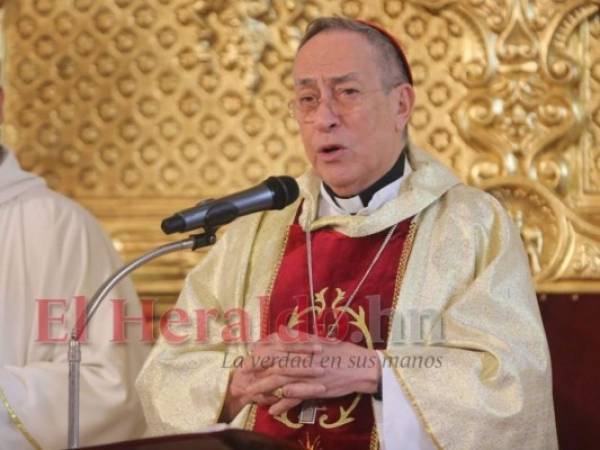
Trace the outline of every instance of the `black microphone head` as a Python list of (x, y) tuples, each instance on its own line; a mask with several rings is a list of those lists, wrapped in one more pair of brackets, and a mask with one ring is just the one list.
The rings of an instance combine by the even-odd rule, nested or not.
[(184, 219), (178, 214), (169, 217), (165, 219), (161, 223), (161, 227), (162, 231), (166, 234), (171, 234), (177, 232), (181, 232), (185, 231), (186, 224)]
[(281, 176), (277, 177), (270, 177), (264, 182), (274, 195), (273, 200), (273, 209), (282, 209), (294, 202), (299, 197), (299, 188), (295, 179), (289, 176)]

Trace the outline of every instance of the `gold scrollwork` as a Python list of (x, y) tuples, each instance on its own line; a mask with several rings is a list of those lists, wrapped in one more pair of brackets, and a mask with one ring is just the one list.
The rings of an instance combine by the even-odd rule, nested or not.
[[(24, 167), (44, 176), (52, 187), (77, 199), (99, 216), (129, 259), (164, 242), (157, 223), (160, 217), (199, 198), (215, 197), (255, 184), (272, 172), (298, 175), (306, 169), (296, 123), (288, 117), (286, 105), (292, 88), (290, 70), (294, 53), (306, 24), (316, 16), (337, 14), (379, 22), (401, 38), (413, 68), (418, 101), (411, 122), (411, 138), (451, 166), (464, 181), (484, 189), (505, 182), (536, 192), (552, 205), (565, 234), (547, 235), (548, 229), (534, 224), (536, 211), (523, 210), (521, 227), (538, 287), (548, 291), (600, 288), (600, 276), (592, 269), (592, 248), (600, 247), (600, 235), (595, 226), (600, 206), (600, 6), (597, 0), (502, 0), (494, 1), (422, 0), (362, 2), (354, 1), (201, 0), (102, 2), (42, 2), (31, 0), (0, 1), (6, 16), (3, 35), (7, 44), (3, 70), (6, 89), (4, 142), (15, 150)], [(134, 279), (141, 294), (174, 300), (184, 274), (199, 261), (197, 256), (181, 254), (138, 271)], [(563, 251), (564, 267), (548, 256), (556, 240)], [(130, 205), (145, 197), (144, 205), (133, 210)], [(115, 211), (127, 211), (131, 216), (115, 215)]]
[[(331, 309), (334, 313), (334, 321), (340, 316), (346, 314), (352, 318), (349, 323), (357, 328), (365, 339), (367, 348), (374, 349), (373, 345), (372, 338), (367, 325), (365, 312), (363, 308), (359, 307), (357, 312), (349, 306), (341, 304), (345, 299), (346, 294), (341, 288), (335, 288), (336, 295), (331, 304)], [(322, 318), (326, 310), (326, 295), (330, 287), (326, 287), (315, 294), (314, 306), (309, 306), (300, 311), (296, 306), (288, 320), (287, 326), (292, 329), (299, 324), (311, 317), (314, 311), (318, 320)], [(356, 394), (348, 407), (340, 406), (338, 418), (328, 423), (328, 414), (322, 414), (319, 418), (319, 425), (324, 428), (329, 429), (338, 428), (347, 424), (355, 420), (351, 415), (358, 405), (362, 396), (361, 394)], [(299, 429), (304, 425), (300, 423), (295, 423), (290, 420), (286, 411), (280, 415), (274, 418), (291, 429)]]

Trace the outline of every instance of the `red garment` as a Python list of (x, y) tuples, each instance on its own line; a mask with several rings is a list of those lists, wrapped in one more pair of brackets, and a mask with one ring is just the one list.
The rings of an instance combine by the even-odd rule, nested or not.
[[(388, 233), (389, 229), (373, 235), (359, 238), (350, 238), (327, 227), (312, 233), (312, 246), (315, 299), (317, 314), (318, 334), (322, 336), (338, 315), (342, 314), (338, 326), (337, 338), (370, 348), (385, 349), (389, 329), (391, 312), (400, 287), (402, 271), (399, 267), (411, 221), (408, 219), (399, 224), (392, 237), (345, 314), (340, 311), (368, 268)], [(370, 395), (351, 394), (343, 397), (320, 401), (315, 424), (299, 424), (300, 405), (287, 412), (289, 422), (283, 423), (280, 415), (277, 419), (268, 414), (268, 407), (253, 407), (253, 430), (302, 443), (306, 449), (317, 450), (348, 448), (355, 450), (379, 448)], [(291, 328), (314, 334), (312, 330), (312, 315), (310, 307), (305, 233), (298, 224), (293, 224), (288, 231), (286, 247), (261, 326), (262, 337), (276, 331), (280, 325), (291, 324)], [(377, 360), (361, 360), (357, 358), (347, 363), (348, 369), (376, 364)], [(330, 364), (340, 364), (338, 360)]]

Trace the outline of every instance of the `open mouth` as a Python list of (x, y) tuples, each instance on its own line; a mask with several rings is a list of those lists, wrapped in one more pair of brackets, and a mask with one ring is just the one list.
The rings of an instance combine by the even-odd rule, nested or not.
[(330, 154), (342, 149), (344, 148), (340, 145), (335, 144), (333, 145), (325, 146), (320, 149), (320, 151), (321, 153)]

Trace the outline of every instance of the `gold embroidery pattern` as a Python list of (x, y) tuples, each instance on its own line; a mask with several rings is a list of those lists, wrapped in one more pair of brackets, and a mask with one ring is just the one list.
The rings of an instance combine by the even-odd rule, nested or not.
[(370, 450), (378, 450), (380, 449), (379, 442), (379, 435), (378, 430), (376, 425), (375, 424), (372, 431), (371, 436), (370, 447), (369, 445)]
[(391, 336), (393, 320), (396, 312), (397, 304), (400, 294), (402, 283), (414, 242), (414, 240), (418, 226), (418, 218), (414, 217), (411, 222), (399, 263), (395, 288), (393, 299), (392, 310), (388, 326), (388, 341)]
[(312, 442), (310, 441), (310, 437), (308, 433), (306, 435), (306, 442), (300, 441), (299, 442), (303, 447), (306, 450), (322, 450), (322, 447), (320, 441), (320, 436), (316, 436), (314, 441)]
[(268, 320), (270, 311), (271, 299), (272, 292), (274, 285), (279, 273), (287, 245), (289, 237), (289, 227), (288, 230), (283, 241), (278, 258), (278, 260), (273, 272), (266, 295), (267, 301), (265, 302), (264, 309), (261, 304), (261, 318), (260, 316), (261, 324), (261, 337), (263, 337), (262, 335), (268, 328)]
[(287, 412), (285, 412), (278, 416), (275, 416), (274, 419), (280, 422), (286, 426), (287, 427), (293, 429), (301, 429), (304, 425), (300, 423), (295, 423), (290, 420), (287, 415)]
[(362, 398), (362, 394), (357, 394), (350, 405), (347, 409), (341, 406), (339, 407), (340, 414), (339, 418), (335, 422), (331, 423), (327, 423), (327, 419), (329, 418), (327, 414), (322, 415), (319, 420), (319, 424), (322, 428), (327, 429), (333, 429), (341, 427), (352, 422), (356, 419), (350, 415), (358, 405), (361, 398)]
[[(267, 301), (263, 308), (261, 304), (260, 313), (261, 335), (267, 328), (270, 306), (271, 296), (274, 285), (277, 278), (286, 249), (289, 236), (289, 229), (283, 241), (279, 254), (278, 259), (271, 278), (266, 296), (268, 300)], [(243, 427), (248, 430), (253, 430), (255, 426), (257, 411), (257, 405), (253, 404)]]
[(6, 409), (11, 421), (18, 430), (21, 433), (34, 449), (38, 450), (42, 450), (42, 447), (28, 431), (9, 403), (4, 391), (0, 387), (0, 400)]
[[(350, 323), (360, 330), (366, 341), (367, 348), (373, 349), (372, 338), (367, 325), (364, 309), (360, 306), (357, 313), (351, 307), (340, 306), (345, 298), (346, 294), (341, 288), (335, 288), (336, 296), (332, 303), (332, 308), (335, 319), (345, 313), (353, 319)], [(338, 419), (328, 424), (329, 415), (323, 414), (319, 419), (319, 425), (325, 429), (331, 429), (338, 428), (356, 420), (351, 415), (358, 405), (362, 396), (361, 394), (357, 394), (347, 409), (340, 405)], [(319, 292), (315, 294), (315, 298), (314, 307), (317, 317), (321, 318), (326, 309), (326, 297), (329, 287), (325, 287)], [(310, 306), (299, 312), (296, 306), (288, 322), (288, 327), (292, 327), (302, 322), (304, 317), (309, 317), (312, 313), (313, 307)], [(299, 429), (303, 427), (303, 424), (293, 422), (288, 418), (287, 412), (275, 417), (275, 419), (292, 429)]]
[(244, 429), (249, 430), (253, 430), (255, 426), (256, 419), (257, 413), (257, 408), (258, 408), (257, 404), (252, 404), (251, 408), (245, 423), (244, 425)]

